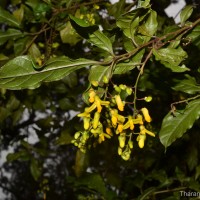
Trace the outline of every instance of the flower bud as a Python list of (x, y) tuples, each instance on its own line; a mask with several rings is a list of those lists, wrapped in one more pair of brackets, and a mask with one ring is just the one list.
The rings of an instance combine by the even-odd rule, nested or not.
[(146, 109), (145, 107), (141, 109), (142, 112), (145, 119), (145, 121), (150, 122), (151, 122), (151, 118), (147, 109), (147, 107)]
[(147, 96), (149, 97), (146, 97), (143, 99), (147, 102), (151, 102), (152, 100), (152, 96)]
[(137, 137), (139, 147), (142, 148), (144, 147), (144, 143), (146, 138), (146, 134), (142, 135), (139, 135), (138, 138)]
[(125, 133), (121, 133), (118, 137), (119, 143), (120, 148), (124, 148), (126, 139), (126, 137)]
[(121, 88), (116, 85), (114, 85), (114, 88), (116, 92), (120, 93), (121, 92)]
[(128, 87), (126, 85), (120, 84), (119, 86), (121, 90), (124, 90)]
[(124, 111), (124, 105), (121, 99), (120, 95), (115, 95), (115, 99), (119, 110), (122, 111)]
[(83, 118), (84, 128), (86, 130), (88, 130), (90, 126), (90, 118), (89, 117), (85, 117)]
[(103, 76), (103, 83), (108, 84), (109, 82), (109, 80), (107, 76), (105, 76), (107, 75)]
[(132, 92), (132, 88), (128, 87), (126, 89), (126, 93), (129, 95), (131, 95), (133, 91)]
[(93, 128), (96, 129), (98, 125), (100, 117), (100, 113), (99, 112), (95, 112), (93, 122)]
[(94, 87), (98, 87), (99, 84), (98, 81), (91, 81), (91, 83)]

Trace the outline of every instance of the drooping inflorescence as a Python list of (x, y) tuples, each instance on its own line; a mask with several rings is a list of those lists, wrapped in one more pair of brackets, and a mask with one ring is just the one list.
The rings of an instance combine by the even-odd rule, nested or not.
[[(145, 126), (146, 123), (150, 123), (152, 120), (149, 114), (148, 109), (144, 107), (140, 109), (135, 110), (131, 108), (132, 115), (125, 113), (131, 113), (126, 111), (126, 104), (131, 104), (125, 101), (126, 97), (133, 95), (133, 89), (125, 85), (114, 85), (112, 93), (108, 97), (108, 93), (104, 93), (103, 95), (98, 93), (98, 83), (95, 82), (91, 88), (88, 92), (88, 98), (89, 106), (85, 107), (84, 111), (76, 116), (81, 118), (83, 122), (83, 130), (76, 132), (72, 141), (82, 152), (86, 152), (87, 148), (89, 148), (103, 142), (107, 139), (111, 139), (113, 137), (118, 137), (119, 144), (117, 148), (118, 150), (118, 154), (125, 160), (129, 160), (133, 146), (134, 140), (138, 141), (138, 146), (143, 149), (147, 135), (155, 137), (155, 134), (147, 129)], [(130, 109), (129, 106), (127, 109)]]

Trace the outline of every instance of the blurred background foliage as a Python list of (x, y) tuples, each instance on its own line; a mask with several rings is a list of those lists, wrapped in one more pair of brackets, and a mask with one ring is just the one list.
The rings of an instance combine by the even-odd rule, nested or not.
[[(75, 117), (76, 113), (82, 111), (85, 105), (82, 99), (83, 92), (87, 89), (89, 68), (83, 68), (58, 81), (50, 83), (43, 83), (41, 87), (34, 90), (22, 90), (16, 91), (0, 89), (0, 146), (2, 154), (9, 150), (12, 154), (8, 154), (7, 161), (1, 164), (0, 173), (0, 187), (7, 196), (3, 199), (16, 200), (36, 200), (42, 199), (55, 200), (73, 199), (84, 200), (103, 199), (107, 200), (162, 199), (168, 200), (183, 199), (180, 195), (180, 191), (200, 191), (199, 179), (200, 175), (200, 137), (199, 132), (200, 124), (198, 119), (190, 130), (165, 150), (158, 137), (148, 139), (144, 149), (140, 149), (134, 144), (133, 152), (129, 161), (123, 161), (117, 154), (118, 140), (109, 140), (84, 154), (71, 144), (74, 133), (81, 127), (79, 119)], [(118, 54), (123, 53), (125, 49), (119, 48), (124, 39), (121, 32), (116, 28), (116, 19), (123, 13), (134, 7), (137, 2), (133, 1), (126, 2), (121, 0), (114, 4), (104, 0), (75, 1), (71, 0), (0, 0), (0, 25), (1, 29), (0, 38), (1, 51), (0, 56), (0, 65), (4, 65), (8, 60), (20, 55), (29, 54), (38, 62), (43, 62), (52, 55), (59, 56), (64, 55), (74, 59), (81, 57), (96, 60), (100, 60), (105, 53), (88, 43), (79, 35), (75, 31), (69, 21), (69, 14), (87, 19), (91, 24), (95, 23), (107, 30), (107, 35), (114, 42), (113, 47)], [(140, 80), (138, 97), (152, 96), (153, 100), (147, 105), (153, 119), (151, 125), (155, 133), (159, 132), (163, 117), (170, 111), (170, 104), (190, 96), (182, 92), (171, 90), (176, 80), (180, 81), (185, 78), (183, 74), (173, 74), (170, 69), (165, 68), (157, 61), (152, 59)], [(193, 43), (183, 48), (188, 54), (187, 65), (191, 70), (187, 73), (199, 83), (200, 79), (199, 67), (200, 57), (200, 37), (196, 36)], [(159, 23), (158, 34), (163, 34), (163, 30), (172, 29), (175, 25), (174, 20), (166, 15), (164, 9), (173, 1), (165, 0), (158, 1), (151, 0), (152, 8), (158, 13)], [(133, 69), (125, 74), (117, 75), (112, 79), (114, 83), (122, 83), (131, 86), (137, 75)], [(191, 21), (199, 17), (200, 6), (198, 1), (188, 1), (187, 4), (193, 4), (195, 8), (191, 17)], [(13, 17), (10, 22), (11, 27), (2, 20), (1, 15), (6, 9)], [(200, 29), (196, 29), (198, 35)], [(44, 60), (41, 55), (45, 55)]]

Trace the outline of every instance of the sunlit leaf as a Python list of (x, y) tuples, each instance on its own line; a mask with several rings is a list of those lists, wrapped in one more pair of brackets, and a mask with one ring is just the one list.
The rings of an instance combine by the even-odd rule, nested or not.
[(187, 130), (188, 129), (192, 128), (192, 127), (194, 123), (200, 116), (200, 99), (198, 99), (196, 100), (190, 101), (184, 110), (175, 112), (173, 116), (171, 112), (170, 112), (167, 114), (163, 120), (161, 129), (159, 134), (161, 143), (167, 148), (169, 146), (177, 139), (183, 136), (183, 135)]

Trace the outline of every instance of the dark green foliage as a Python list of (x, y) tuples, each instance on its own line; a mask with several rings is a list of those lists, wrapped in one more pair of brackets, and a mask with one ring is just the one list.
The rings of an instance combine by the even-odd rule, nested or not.
[[(141, 0), (128, 3), (124, 0), (112, 4), (108, 1), (40, 0), (14, 0), (10, 1), (0, 0), (0, 7), (0, 118), (0, 145), (2, 153), (10, 148), (12, 152), (7, 155), (7, 161), (2, 164), (0, 171), (0, 187), (8, 197), (4, 199), (19, 200), (55, 199), (64, 200), (68, 199), (89, 200), (99, 199), (106, 200), (153, 200), (188, 199), (180, 196), (180, 191), (200, 192), (200, 137), (199, 133), (200, 123), (200, 67), (199, 63), (200, 47), (200, 21), (197, 6), (189, 4), (180, 12), (180, 24), (175, 24), (173, 20), (167, 17), (164, 11), (171, 1)], [(89, 96), (88, 91), (92, 88), (97, 89), (100, 97), (106, 93), (107, 100), (119, 93), (127, 103), (124, 111), (119, 113), (128, 116), (146, 106), (153, 120), (145, 126), (156, 134), (155, 138), (148, 137), (143, 149), (139, 148), (137, 142), (133, 139), (133, 148), (130, 160), (126, 161), (122, 160), (117, 153), (118, 145), (118, 137), (113, 137), (91, 148), (84, 154), (70, 142), (74, 139), (74, 133), (83, 130), (82, 121), (75, 114), (84, 112)], [(113, 92), (114, 87), (121, 84), (122, 89)], [(123, 88), (124, 84), (131, 90), (130, 95)], [(152, 101), (146, 102), (145, 97), (152, 97)], [(101, 118), (106, 119), (106, 115)]]

